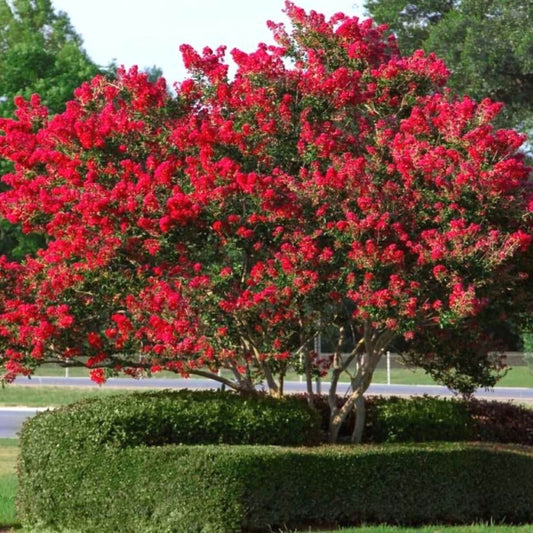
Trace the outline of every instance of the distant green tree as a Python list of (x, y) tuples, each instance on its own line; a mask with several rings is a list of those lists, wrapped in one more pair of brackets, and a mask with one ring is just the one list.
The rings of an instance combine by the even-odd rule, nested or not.
[(66, 13), (54, 11), (51, 0), (0, 0), (0, 98), (0, 115), (9, 116), (14, 111), (13, 96), (20, 95), (28, 98), (34, 93), (38, 93), (41, 97), (43, 104), (47, 106), (52, 114), (63, 111), (65, 102), (71, 99), (74, 89), (100, 71), (99, 67), (91, 61), (82, 46), (82, 39), (74, 30)]
[(386, 23), (397, 36), (399, 46), (403, 54), (411, 52), (422, 47), (434, 27), (451, 11), (461, 2), (456, 0), (364, 0), (364, 7), (375, 21), (379, 23)]
[(153, 83), (155, 83), (159, 78), (163, 77), (163, 70), (159, 67), (157, 65), (153, 65), (153, 66), (145, 68), (144, 71), (148, 76), (148, 80)]
[(365, 0), (364, 5), (372, 18), (379, 23), (386, 23), (396, 35), (402, 54), (408, 54), (419, 48), (434, 52), (445, 61), (452, 73), (449, 86), (460, 93), (468, 94), (478, 100), (488, 97), (505, 103), (505, 108), (499, 119), (499, 126), (516, 127), (525, 133), (533, 127), (533, 21), (533, 6), (530, 0)]
[[(18, 95), (28, 98), (34, 93), (39, 94), (44, 105), (48, 107), (50, 114), (56, 114), (63, 111), (65, 102), (72, 99), (74, 88), (103, 70), (92, 62), (83, 48), (81, 37), (75, 32), (66, 13), (54, 11), (51, 0), (0, 0), (0, 116), (8, 117), (14, 113), (14, 97)], [(34, 235), (24, 235), (19, 227), (0, 218), (0, 254), (5, 254), (14, 259), (19, 259), (39, 248), (42, 244), (42, 239)], [(10, 171), (10, 166), (5, 160), (0, 160), (0, 175)]]

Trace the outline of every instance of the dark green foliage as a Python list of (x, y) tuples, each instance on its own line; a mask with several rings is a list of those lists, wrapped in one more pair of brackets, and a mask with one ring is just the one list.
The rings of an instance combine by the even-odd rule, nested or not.
[[(232, 512), (238, 521), (241, 514), (230, 510), (239, 502), (225, 503), (227, 496), (218, 484), (211, 488), (211, 478), (202, 475), (202, 461), (212, 461), (206, 454), (189, 462), (190, 448), (159, 448), (153, 453), (153, 447), (172, 444), (204, 444), (208, 443), (302, 445), (317, 444), (320, 438), (317, 415), (304, 403), (294, 398), (278, 399), (256, 395), (245, 397), (226, 392), (180, 390), (134, 393), (83, 401), (52, 411), (40, 413), (25, 424), (20, 438), (21, 452), (19, 478), (23, 487), (20, 493), (21, 516), (25, 516), (36, 527), (52, 527), (61, 524), (87, 531), (204, 531), (193, 524), (205, 520), (224, 524)], [(185, 498), (186, 508), (176, 507), (176, 499)], [(181, 523), (186, 524), (183, 529), (174, 529)], [(103, 509), (107, 510), (105, 516), (98, 514)]]
[(386, 398), (375, 397), (368, 400), (365, 433), (365, 442), (412, 442), (437, 441), (476, 441), (510, 443), (533, 446), (533, 410), (517, 405), (495, 401), (435, 398), (425, 397), (401, 398), (394, 397)]
[[(6, 255), (10, 260), (20, 261), (28, 255), (34, 255), (38, 249), (43, 247), (45, 240), (44, 236), (37, 234), (24, 234), (20, 225), (11, 224), (6, 220), (0, 218), (0, 255)], [(1, 167), (2, 160), (0, 163), (0, 173), (2, 172)]]
[(363, 447), (288, 448), (257, 446), (180, 446), (94, 449), (80, 455), (46, 447), (46, 453), (23, 445), (20, 470), (19, 514), (24, 525), (44, 529), (48, 527), (72, 531), (95, 532), (123, 531), (203, 533), (251, 531), (274, 531), (282, 527), (328, 526), (367, 523), (420, 524), (436, 522), (466, 524), (479, 521), (527, 523), (533, 521), (533, 456), (531, 451), (467, 444), (399, 445)]
[(474, 400), (467, 403), (467, 408), (473, 420), (473, 440), (523, 444), (533, 446), (533, 409), (515, 405), (510, 403), (480, 401)]
[(506, 104), (499, 124), (509, 127), (519, 127), (526, 133), (533, 125), (533, 109), (531, 96), (533, 89), (533, 11), (530, 0), (365, 0), (364, 5), (371, 17), (379, 23), (386, 23), (397, 36), (402, 54), (409, 54), (414, 50), (421, 48), (428, 52), (434, 52), (445, 61), (451, 72), (449, 85), (460, 94), (468, 94), (477, 99), (488, 97)]
[[(515, 404), (474, 399), (466, 401), (458, 399), (435, 398), (426, 396), (406, 398), (370, 396), (365, 398), (366, 412), (366, 419), (363, 439), (365, 443), (441, 441), (477, 441), (511, 443), (533, 446), (533, 410)], [(326, 396), (315, 396), (314, 401), (315, 407), (320, 417), (322, 430), (327, 431), (329, 416), (329, 408)], [(340, 435), (341, 440), (348, 440), (353, 432), (355, 416), (352, 412), (341, 428)], [(345, 401), (340, 396), (337, 400), (339, 408)], [(304, 395), (297, 395), (303, 403), (307, 400)]]
[(367, 415), (368, 441), (379, 442), (399, 442), (462, 441), (469, 440), (473, 432), (473, 422), (468, 412), (467, 403), (424, 396), (425, 397), (401, 398), (376, 398), (372, 403)]
[[(447, 441), (463, 441), (470, 440), (474, 433), (474, 422), (471, 417), (465, 402), (455, 400), (425, 396), (408, 398), (371, 396), (365, 398), (366, 413), (363, 440), (366, 443)], [(329, 410), (326, 397), (316, 397), (315, 405), (322, 419), (322, 428), (327, 427), (327, 422), (329, 415)], [(355, 414), (351, 413), (340, 432), (341, 439), (345, 440), (351, 436), (355, 422)], [(339, 408), (344, 402), (344, 398), (338, 398)]]
[(407, 366), (421, 368), (438, 383), (459, 394), (470, 396), (479, 388), (493, 388), (506, 372), (506, 368), (502, 357), (495, 355), (493, 351), (498, 348), (503, 348), (501, 339), (492, 334), (487, 334), (484, 330), (497, 325), (491, 317), (497, 313), (486, 311), (481, 319), (482, 328), (473, 323), (467, 323), (460, 326), (456, 325), (433, 331), (429, 328), (419, 333), (402, 354), (402, 360)]
[(34, 92), (39, 95), (52, 114), (60, 112), (64, 109), (65, 102), (72, 99), (74, 89), (97, 74), (100, 70), (88, 57), (82, 46), (82, 41), (71, 25), (68, 15), (62, 12), (56, 13), (50, 0), (14, 0), (10, 1), (0, 0), (0, 45), (2, 52), (0, 59), (0, 94), (3, 98), (0, 104), (0, 116), (9, 116), (13, 113), (14, 107), (13, 99), (17, 94), (29, 98)]
[(428, 38), (432, 28), (441, 22), (443, 18), (451, 12), (457, 4), (457, 0), (364, 0), (364, 6), (374, 20), (380, 23), (386, 23), (396, 34), (400, 48), (405, 55), (421, 47), (422, 43)]
[(305, 445), (317, 444), (319, 440), (318, 417), (306, 404), (294, 398), (275, 399), (270, 397), (256, 395), (245, 397), (227, 392), (182, 390), (178, 391), (163, 390), (159, 391), (132, 393), (81, 401), (56, 410), (41, 413), (26, 423), (21, 436), (22, 447), (38, 446), (40, 450), (62, 448), (73, 451), (91, 448), (124, 448), (142, 445), (155, 446), (170, 444), (206, 444), (215, 443), (238, 444)]

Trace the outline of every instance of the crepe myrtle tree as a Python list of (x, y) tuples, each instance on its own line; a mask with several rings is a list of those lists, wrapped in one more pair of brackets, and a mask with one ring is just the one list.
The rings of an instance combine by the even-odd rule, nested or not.
[[(239, 391), (252, 391), (264, 382), (272, 394), (281, 395), (287, 365), (303, 362), (312, 399), (311, 374), (325, 370), (313, 349), (313, 336), (326, 331), (338, 347), (331, 356), (330, 440), (336, 441), (341, 423), (355, 406), (359, 406), (382, 354), (398, 338), (414, 343), (409, 350), (419, 365), (468, 372), (457, 352), (446, 360), (446, 336), (467, 324), (470, 332), (488, 315), (497, 320), (510, 313), (528, 278), (522, 265), (530, 249), (530, 203), (526, 168), (517, 152), (524, 139), (514, 131), (494, 130), (491, 124), (501, 105), (454, 98), (445, 88), (448, 73), (444, 64), (432, 55), (399, 56), (394, 39), (384, 39), (385, 28), (340, 14), (329, 19), (286, 2), (291, 28), (269, 22), (277, 45), (260, 44), (254, 53), (232, 50), (237, 73), (230, 79), (222, 48), (197, 52), (187, 45), (180, 48), (191, 77), (176, 86), (176, 97), (170, 94), (162, 78), (154, 83), (136, 69), (121, 70), (111, 82), (100, 76), (80, 87), (64, 113), (49, 118), (38, 97), (17, 100), (17, 119), (1, 121), (0, 154), (14, 162), (14, 172), (3, 177), (10, 189), (0, 196), (0, 211), (9, 221), (46, 236), (46, 247), (17, 265), (2, 259), (0, 334), (3, 347), (1, 359), (7, 381), (46, 362), (87, 366), (98, 384), (114, 373), (141, 374), (170, 370), (183, 376), (207, 376)], [(340, 376), (350, 370), (353, 390), (342, 408), (337, 407), (336, 394)], [(347, 338), (354, 347), (347, 356), (340, 353)], [(485, 342), (480, 362), (494, 346)]]

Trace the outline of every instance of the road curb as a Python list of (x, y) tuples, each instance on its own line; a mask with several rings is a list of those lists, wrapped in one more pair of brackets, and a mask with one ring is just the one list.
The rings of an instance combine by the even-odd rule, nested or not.
[(19, 406), (0, 406), (1, 411), (23, 411), (28, 412), (39, 411), (52, 410), (56, 408), (54, 406), (44, 407), (39, 407)]

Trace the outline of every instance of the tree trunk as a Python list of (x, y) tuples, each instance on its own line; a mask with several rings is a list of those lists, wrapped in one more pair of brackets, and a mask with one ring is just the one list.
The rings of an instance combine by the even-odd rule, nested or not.
[(338, 416), (340, 411), (337, 405), (337, 386), (342, 370), (339, 368), (333, 368), (330, 387), (328, 395), (328, 403), (330, 411), (328, 434), (328, 442), (337, 442), (341, 423), (337, 423)]
[(314, 403), (313, 399), (314, 395), (313, 386), (312, 372), (310, 356), (308, 350), (305, 353), (305, 373), (307, 393), (307, 399), (310, 406), (314, 407)]
[[(350, 412), (355, 408), (357, 411), (356, 425), (352, 437), (356, 442), (360, 442), (363, 433), (365, 413), (364, 412), (364, 400), (363, 396), (371, 382), (375, 367), (381, 356), (374, 353), (371, 357), (363, 353), (362, 360), (358, 364), (357, 374), (352, 380), (352, 393), (341, 408), (331, 412), (328, 436), (328, 440), (332, 443), (337, 442), (340, 429)], [(330, 389), (330, 397), (329, 404), (331, 409), (334, 401)], [(335, 385), (335, 396), (336, 394), (336, 383)]]
[[(280, 396), (279, 395), (279, 387), (275, 380), (268, 363), (262, 362), (260, 363), (266, 382), (267, 382), (269, 395), (276, 397)], [(259, 356), (257, 359), (259, 360)]]
[(283, 397), (284, 391), (284, 386), (286, 369), (284, 369), (280, 372), (279, 377), (279, 388), (278, 395), (279, 397)]
[(328, 396), (328, 402), (330, 409), (330, 414), (328, 434), (328, 440), (330, 443), (334, 443), (338, 441), (339, 432), (343, 422), (345, 420), (348, 413), (353, 407), (354, 403), (354, 399), (351, 396), (340, 409), (337, 405), (337, 387), (342, 371), (341, 367), (333, 370), (331, 384)]
[(362, 441), (363, 433), (365, 424), (366, 414), (365, 399), (363, 394), (356, 399), (354, 407), (355, 411), (355, 424), (351, 439), (352, 443), (360, 444)]
[[(333, 370), (330, 390), (328, 396), (328, 402), (330, 409), (330, 416), (328, 434), (328, 441), (332, 443), (337, 442), (341, 426), (351, 411), (356, 408), (356, 423), (352, 437), (352, 442), (361, 442), (365, 421), (365, 415), (364, 394), (370, 385), (374, 371), (384, 351), (396, 335), (391, 331), (376, 331), (370, 322), (365, 322), (362, 337), (348, 358), (342, 361), (341, 356), (341, 343), (343, 332), (341, 327), (338, 348), (334, 355)], [(337, 398), (336, 393), (338, 383), (341, 373), (346, 371), (351, 362), (355, 362), (355, 375), (351, 378), (352, 393), (341, 408), (337, 408)]]
[(334, 414), (333, 410), (330, 417), (328, 433), (328, 443), (336, 443), (338, 440), (339, 433), (342, 422), (342, 418), (339, 418), (339, 409), (336, 409)]
[(346, 419), (350, 411), (353, 409), (357, 399), (364, 394), (360, 391), (355, 391), (347, 400), (342, 407), (331, 410), (328, 434), (328, 442), (333, 443), (337, 442), (341, 426)]

